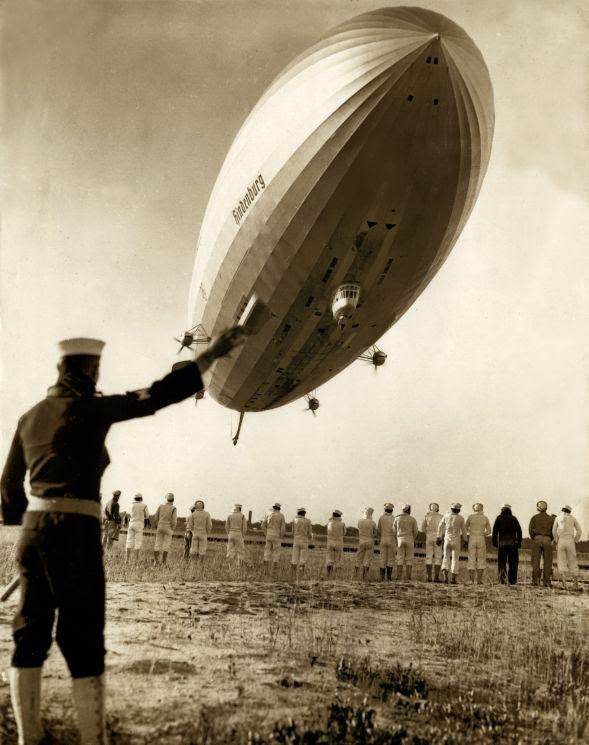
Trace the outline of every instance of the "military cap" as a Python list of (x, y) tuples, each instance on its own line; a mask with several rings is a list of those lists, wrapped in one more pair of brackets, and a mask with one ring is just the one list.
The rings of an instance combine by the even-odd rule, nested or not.
[(280, 510), (281, 508), (281, 504), (277, 502), (275, 502), (272, 506), (272, 508), (276, 510)]
[(482, 512), (483, 510), (483, 504), (481, 503), (475, 503), (473, 506), (473, 510), (476, 512)]
[(59, 342), (58, 346), (61, 356), (64, 357), (76, 355), (99, 356), (101, 355), (105, 342), (96, 339), (88, 338), (71, 338)]
[(451, 504), (451, 509), (455, 509), (460, 510), (462, 507), (461, 503), (456, 502)]
[(429, 508), (430, 511), (437, 512), (439, 511), (439, 504), (437, 503), (430, 503)]
[(537, 502), (537, 509), (542, 512), (546, 511), (548, 506), (546, 501), (542, 500), (541, 500)]
[(166, 500), (169, 502), (173, 502), (174, 500), (174, 495), (173, 493), (170, 493), (166, 494)]

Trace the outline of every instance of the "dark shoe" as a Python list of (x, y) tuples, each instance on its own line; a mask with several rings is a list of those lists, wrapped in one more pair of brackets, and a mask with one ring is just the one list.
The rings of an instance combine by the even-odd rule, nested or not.
[(392, 575), (393, 569), (393, 567), (386, 567), (386, 572), (387, 580), (389, 580), (389, 581), (393, 579)]
[(385, 568), (383, 568), (381, 567), (379, 571), (380, 573), (380, 581), (384, 581), (385, 579)]

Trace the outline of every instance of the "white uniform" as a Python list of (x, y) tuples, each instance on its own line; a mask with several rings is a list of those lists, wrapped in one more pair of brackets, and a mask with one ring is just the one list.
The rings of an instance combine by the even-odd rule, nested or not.
[(201, 508), (197, 508), (189, 515), (185, 529), (192, 532), (192, 541), (190, 549), (190, 555), (203, 556), (206, 554), (208, 540), (208, 536), (212, 531), (212, 521), (209, 513), (205, 510)]
[(127, 533), (126, 546), (127, 549), (140, 549), (142, 545), (144, 526), (144, 520), (148, 518), (149, 514), (147, 506), (142, 502), (134, 502), (131, 507), (130, 516)]
[(155, 523), (157, 528), (155, 540), (154, 551), (161, 551), (168, 552), (171, 545), (172, 535), (177, 525), (177, 509), (172, 503), (167, 502), (158, 506), (154, 518)]
[(552, 530), (553, 536), (557, 544), (557, 564), (559, 573), (562, 575), (569, 573), (574, 575), (578, 575), (578, 566), (575, 543), (580, 540), (582, 531), (579, 523), (572, 514), (562, 513), (555, 519)]
[(274, 563), (278, 562), (281, 549), (281, 540), (285, 533), (286, 525), (284, 515), (279, 510), (273, 510), (266, 515), (262, 523), (262, 528), (266, 534), (266, 541), (264, 553), (264, 561), (271, 561)]
[(465, 525), (468, 536), (468, 570), (480, 570), (486, 568), (486, 536), (491, 534), (491, 526), (487, 516), (480, 512), (476, 512), (468, 516)]
[(226, 530), (228, 534), (227, 556), (230, 560), (234, 558), (243, 559), (245, 555), (245, 549), (244, 538), (247, 526), (247, 521), (245, 516), (240, 512), (233, 512), (228, 517), (226, 521)]
[(450, 571), (453, 575), (458, 573), (459, 560), (461, 545), (461, 540), (466, 540), (466, 530), (464, 516), (450, 512), (445, 514), (440, 522), (438, 530), (438, 537), (443, 537), (444, 541), (443, 562), (442, 567), (446, 572)]
[(426, 536), (426, 556), (425, 561), (426, 565), (432, 565), (441, 566), (443, 551), (442, 546), (438, 546), (436, 542), (438, 535), (438, 528), (443, 516), (438, 512), (429, 511), (426, 515), (423, 521), (421, 530)]
[(327, 527), (327, 545), (326, 566), (341, 566), (343, 559), (343, 539), (345, 532), (345, 525), (340, 517), (332, 517), (328, 520)]
[(358, 549), (356, 556), (357, 566), (369, 567), (373, 554), (376, 531), (377, 527), (375, 521), (371, 518), (363, 518), (358, 521), (359, 540)]
[(396, 550), (397, 544), (393, 529), (395, 519), (392, 513), (385, 512), (379, 519), (377, 531), (379, 538), (379, 543), (381, 559), (381, 567), (393, 567), (395, 562)]
[(292, 565), (304, 567), (307, 561), (309, 542), (313, 541), (312, 523), (310, 519), (302, 516), (297, 516), (294, 521), (293, 528), (293, 540)]
[(405, 565), (412, 566), (414, 555), (414, 542), (418, 532), (418, 527), (417, 522), (414, 517), (407, 513), (403, 513), (396, 516), (393, 525), (393, 533), (397, 540), (397, 565), (401, 566)]

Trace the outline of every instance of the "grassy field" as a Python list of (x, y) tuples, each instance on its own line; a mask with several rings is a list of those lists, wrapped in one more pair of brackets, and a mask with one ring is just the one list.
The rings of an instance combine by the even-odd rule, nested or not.
[[(108, 583), (107, 648), (109, 733), (111, 743), (193, 743), (200, 745), (260, 743), (347, 743), (421, 745), (429, 743), (585, 743), (589, 734), (589, 594), (532, 588), (526, 575), (517, 587), (497, 586), (491, 567), (484, 587), (468, 585), (462, 567), (459, 587), (428, 584), (420, 581), (425, 571), (420, 561), (414, 571), (417, 582), (354, 582), (352, 557), (347, 555), (341, 577), (333, 581), (319, 580), (323, 554), (313, 553), (308, 577), (300, 583), (289, 582), (286, 551), (275, 579), (264, 578), (260, 548), (250, 549), (242, 578), (237, 582), (225, 561), (222, 546), (213, 546), (201, 577), (180, 559), (180, 542), (175, 542), (168, 567), (151, 567), (148, 543), (141, 562), (125, 569), (119, 545), (106, 558)], [(55, 649), (44, 670), (44, 717), (53, 742), (76, 743), (67, 669)], [(8, 668), (13, 601), (0, 607), (0, 670)], [(0, 680), (0, 742), (15, 742), (7, 685)], [(0, 581), (12, 575), (14, 531), (0, 530)]]

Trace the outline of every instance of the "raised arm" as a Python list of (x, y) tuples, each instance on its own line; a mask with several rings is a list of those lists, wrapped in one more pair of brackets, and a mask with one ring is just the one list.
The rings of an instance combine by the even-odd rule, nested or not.
[(24, 488), (24, 482), (27, 470), (24, 455), (21, 438), (17, 427), (4, 467), (0, 483), (1, 501), (3, 522), (8, 525), (20, 524), (28, 503)]

